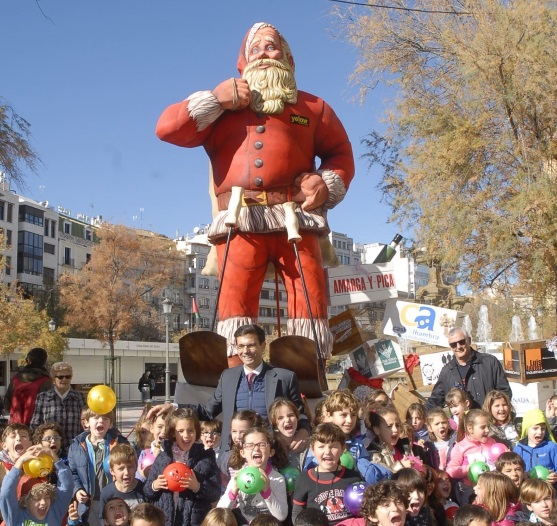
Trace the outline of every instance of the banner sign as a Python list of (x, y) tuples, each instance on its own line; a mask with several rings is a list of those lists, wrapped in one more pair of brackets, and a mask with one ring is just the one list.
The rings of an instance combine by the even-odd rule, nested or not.
[(328, 290), (329, 306), (335, 306), (371, 302), (380, 301), (398, 297), (396, 287), (393, 264), (387, 262), (386, 264), (376, 265), (369, 264), (365, 265), (344, 265), (339, 267), (326, 269)]
[(461, 325), (465, 316), (463, 312), (434, 306), (392, 300), (387, 302), (383, 322), (382, 330), (384, 334), (444, 347), (449, 347), (447, 335), (450, 328)]

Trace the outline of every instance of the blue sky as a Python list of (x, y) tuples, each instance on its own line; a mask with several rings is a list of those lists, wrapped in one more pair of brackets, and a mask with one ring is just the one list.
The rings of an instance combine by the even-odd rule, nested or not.
[(384, 113), (385, 92), (377, 89), (363, 105), (353, 101), (358, 91), (347, 82), (358, 58), (354, 49), (337, 37), (337, 19), (330, 14), (334, 4), (328, 0), (236, 1), (127, 0), (86, 2), (75, 0), (38, 1), (44, 16), (34, 0), (7, 0), (0, 3), (3, 49), (0, 97), (32, 125), (32, 143), (44, 163), (37, 176), (29, 175), (26, 196), (71, 210), (73, 214), (102, 215), (105, 220), (154, 230), (172, 237), (192, 232), (194, 227), (211, 221), (207, 179), (208, 161), (203, 149), (182, 149), (159, 141), (153, 131), (162, 109), (200, 89), (212, 89), (225, 79), (237, 75), (235, 64), (243, 35), (254, 22), (265, 21), (274, 24), (288, 40), (294, 55), (298, 88), (325, 98), (344, 123), (356, 154), (356, 175), (345, 200), (329, 214), (331, 229), (352, 236), (356, 242), (389, 242), (398, 229), (387, 221), (389, 211), (376, 188), (378, 172), (369, 170), (360, 141), (370, 131), (380, 126)]

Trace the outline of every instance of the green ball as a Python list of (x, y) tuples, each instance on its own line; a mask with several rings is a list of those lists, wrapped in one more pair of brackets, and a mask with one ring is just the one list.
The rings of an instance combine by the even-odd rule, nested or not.
[(240, 491), (247, 494), (256, 494), (263, 490), (265, 486), (265, 482), (259, 469), (254, 467), (245, 467), (238, 472), (236, 478), (236, 483)]
[(341, 456), (340, 459), (340, 464), (346, 468), (349, 469), (354, 469), (355, 467), (355, 463), (354, 459), (351, 454), (347, 451), (344, 451)]
[(489, 467), (484, 461), (476, 461), (469, 465), (468, 477), (472, 484), (475, 485), (477, 484), (479, 476), (484, 473), (491, 471)]
[(280, 470), (280, 473), (285, 477), (286, 487), (288, 492), (293, 492), (295, 488), (296, 480), (300, 474), (300, 470), (292, 466), (288, 466)]
[(547, 480), (550, 474), (549, 470), (545, 467), (540, 465), (533, 466), (529, 473), (530, 478), (536, 479)]

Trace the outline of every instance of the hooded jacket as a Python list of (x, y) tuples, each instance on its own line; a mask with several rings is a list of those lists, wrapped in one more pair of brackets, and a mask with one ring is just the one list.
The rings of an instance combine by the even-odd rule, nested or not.
[(34, 409), (37, 395), (48, 390), (53, 387), (52, 381), (48, 372), (45, 368), (26, 365), (19, 368), (18, 373), (14, 376), (7, 389), (3, 402), (4, 410), (10, 414), (10, 423), (24, 423), (26, 426), (30, 424)]
[[(537, 409), (526, 412), (523, 418), (521, 438), (515, 447), (513, 451), (519, 454), (524, 461), (526, 466), (526, 471), (530, 471), (533, 466), (540, 465), (552, 470), (557, 470), (557, 445), (551, 432), (544, 413), (540, 409)], [(528, 429), (533, 426), (540, 424), (546, 424), (546, 431), (544, 439), (541, 443), (533, 447), (528, 444)]]

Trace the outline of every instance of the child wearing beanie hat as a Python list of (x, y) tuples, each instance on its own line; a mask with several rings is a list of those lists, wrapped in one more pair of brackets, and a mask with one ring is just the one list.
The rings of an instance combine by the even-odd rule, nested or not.
[(550, 474), (547, 480), (552, 484), (557, 483), (557, 449), (557, 445), (551, 432), (544, 413), (539, 408), (525, 413), (523, 418), (521, 438), (515, 447), (514, 452), (518, 453), (524, 461), (526, 468), (526, 472), (530, 471), (534, 466), (543, 466), (550, 470)]

